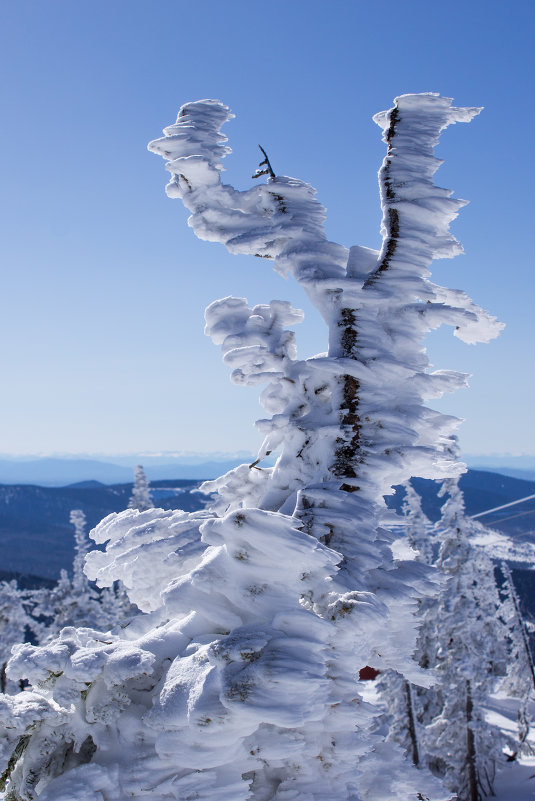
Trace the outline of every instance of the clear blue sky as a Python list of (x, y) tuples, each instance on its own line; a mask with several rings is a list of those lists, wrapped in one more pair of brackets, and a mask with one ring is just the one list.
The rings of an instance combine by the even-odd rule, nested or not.
[(466, 418), (460, 438), (464, 451), (535, 453), (533, 418), (533, 145), (534, 115), (532, 102), (534, 2), (388, 0), (378, 3), (343, 0), (199, 1), (77, 0), (11, 0), (0, 11), (2, 201), (0, 251), (3, 278), (0, 315), (1, 413), (0, 451), (5, 453), (253, 450), (260, 441), (252, 422), (263, 414), (256, 391), (232, 386), (218, 350), (203, 334), (203, 309), (214, 299), (233, 293), (256, 303), (284, 297), (306, 310), (308, 319), (298, 332), (301, 357), (326, 349), (323, 326), (295, 287), (274, 274), (266, 261), (228, 256), (221, 246), (195, 240), (180, 202), (166, 199), (163, 162), (146, 151), (146, 143), (172, 122), (181, 103), (210, 96), (224, 100), (238, 117), (226, 127), (234, 153), (227, 160), (227, 180), (245, 189), (258, 162), (257, 142), (266, 147), (277, 172), (311, 181), (328, 211), (327, 235), (345, 244), (378, 246), (379, 210), (376, 174), (385, 150), (371, 114), (390, 106), (395, 94), (433, 90), (454, 97), (457, 105), (485, 105), (485, 112), (468, 126), (452, 126), (444, 135), (438, 154), (446, 160), (436, 181), (471, 201), (453, 227), (467, 255), (435, 264), (435, 280), (465, 290), (508, 324), (499, 341), (475, 348), (460, 344), (447, 330), (429, 340), (434, 366), (472, 372), (471, 389), (446, 398), (439, 408)]

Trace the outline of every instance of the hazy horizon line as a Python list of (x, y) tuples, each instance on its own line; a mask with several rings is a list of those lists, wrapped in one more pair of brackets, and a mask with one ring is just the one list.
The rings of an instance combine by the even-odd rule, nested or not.
[[(0, 459), (18, 460), (54, 458), (59, 459), (85, 458), (90, 459), (102, 459), (135, 457), (139, 458), (167, 458), (172, 459), (199, 458), (222, 460), (237, 458), (248, 458), (255, 455), (254, 451), (241, 449), (234, 451), (198, 451), (186, 450), (182, 451), (172, 450), (167, 451), (163, 450), (95, 451), (49, 451), (12, 453), (14, 452), (0, 452)], [(498, 452), (468, 452), (459, 454), (461, 460), (471, 459), (528, 458), (535, 459), (535, 452), (514, 452), (510, 451)]]

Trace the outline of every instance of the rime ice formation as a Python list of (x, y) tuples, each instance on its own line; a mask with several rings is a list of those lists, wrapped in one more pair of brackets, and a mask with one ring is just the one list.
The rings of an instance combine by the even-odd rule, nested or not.
[[(120, 579), (142, 611), (126, 628), (103, 634), (89, 629), (66, 629), (47, 647), (20, 646), (10, 665), (26, 671), (34, 689), (0, 708), (0, 718), (10, 722), (8, 753), (13, 754), (5, 779), (14, 799), (49, 801), (125, 801), (129, 798), (235, 801), (411, 801), (418, 797), (447, 801), (449, 797), (426, 772), (413, 770), (395, 747), (373, 732), (375, 705), (364, 702), (357, 679), (360, 667), (393, 668), (407, 679), (426, 684), (429, 678), (411, 658), (416, 642), (418, 598), (435, 591), (432, 572), (422, 563), (393, 561), (390, 534), (382, 525), (385, 493), (414, 474), (429, 477), (454, 475), (461, 469), (445, 457), (445, 444), (457, 421), (426, 408), (424, 401), (462, 385), (466, 377), (452, 371), (429, 372), (422, 338), (430, 329), (447, 322), (468, 342), (494, 337), (501, 326), (460, 292), (446, 290), (428, 281), (431, 260), (460, 251), (447, 227), (463, 203), (432, 183), (439, 162), (432, 153), (441, 131), (451, 123), (470, 120), (480, 110), (454, 108), (449, 99), (427, 94), (397, 97), (394, 109), (376, 116), (389, 149), (380, 173), (384, 243), (380, 252), (356, 246), (349, 249), (327, 240), (323, 228), (325, 213), (309, 184), (277, 175), (243, 193), (221, 182), (221, 159), (229, 152), (221, 127), (231, 116), (227, 107), (213, 99), (184, 105), (177, 119), (149, 149), (165, 158), (172, 177), (166, 191), (192, 211), (189, 223), (200, 238), (224, 244), (231, 253), (261, 256), (298, 282), (321, 313), (327, 327), (327, 353), (299, 361), (292, 327), (303, 315), (281, 300), (251, 308), (243, 298), (224, 298), (208, 307), (205, 330), (220, 347), (237, 384), (267, 383), (261, 400), (269, 416), (258, 424), (264, 439), (253, 465), (243, 465), (206, 487), (219, 493), (211, 510), (199, 513), (130, 510), (102, 521), (93, 535), (107, 550), (88, 555), (87, 574), (105, 587)], [(263, 457), (274, 450), (280, 453), (274, 469), (261, 469)]]

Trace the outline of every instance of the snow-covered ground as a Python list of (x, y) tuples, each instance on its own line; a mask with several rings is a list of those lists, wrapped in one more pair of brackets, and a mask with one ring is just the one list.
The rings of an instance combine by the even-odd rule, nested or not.
[(495, 786), (495, 801), (533, 801), (535, 798), (535, 756), (522, 758), (519, 762), (508, 763), (498, 775)]
[[(497, 773), (495, 785), (496, 801), (534, 801), (535, 797), (535, 732), (533, 728), (528, 737), (528, 741), (533, 749), (533, 755), (526, 755), (512, 762), (506, 762), (502, 765)], [(486, 716), (489, 722), (514, 735), (516, 731), (516, 706), (515, 702), (497, 694), (494, 698), (494, 703)], [(535, 719), (535, 705), (531, 705), (531, 714), (532, 726)]]

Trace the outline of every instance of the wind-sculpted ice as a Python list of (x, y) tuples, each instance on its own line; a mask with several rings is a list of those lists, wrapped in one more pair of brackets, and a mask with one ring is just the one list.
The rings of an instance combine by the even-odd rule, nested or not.
[[(206, 311), (206, 331), (219, 346), (237, 384), (267, 384), (260, 399), (269, 416), (257, 423), (264, 438), (255, 460), (204, 486), (219, 496), (208, 512), (191, 514), (153, 510), (109, 516), (93, 534), (107, 549), (88, 555), (87, 574), (105, 587), (120, 579), (142, 611), (126, 628), (105, 633), (69, 629), (43, 650), (25, 645), (13, 658), (26, 669), (37, 698), (28, 718), (23, 694), (14, 710), (13, 753), (7, 780), (17, 799), (125, 801), (129, 798), (237, 801), (381, 801), (450, 798), (424, 771), (413, 771), (379, 733), (372, 733), (377, 709), (363, 700), (358, 682), (359, 668), (392, 669), (414, 682), (428, 685), (430, 679), (412, 658), (418, 629), (416, 613), (421, 598), (435, 592), (433, 572), (423, 563), (395, 561), (390, 547), (393, 536), (384, 526), (384, 495), (414, 474), (432, 478), (456, 475), (463, 467), (451, 461), (446, 446), (458, 420), (426, 408), (424, 401), (465, 384), (466, 376), (449, 370), (431, 373), (422, 340), (428, 331), (446, 322), (468, 341), (488, 340), (502, 327), (461, 292), (444, 289), (428, 281), (431, 259), (460, 252), (448, 228), (463, 203), (432, 183), (439, 162), (432, 153), (441, 131), (451, 123), (470, 120), (479, 109), (458, 109), (436, 94), (400, 96), (391, 110), (376, 116), (389, 149), (380, 172), (384, 238), (381, 251), (329, 242), (324, 233), (325, 212), (311, 186), (297, 179), (269, 174), (268, 181), (241, 192), (221, 182), (222, 158), (230, 152), (220, 128), (232, 116), (226, 106), (213, 99), (186, 104), (150, 150), (164, 157), (171, 177), (166, 191), (190, 209), (189, 223), (200, 238), (224, 244), (231, 253), (259, 256), (300, 283), (327, 325), (326, 353), (300, 361), (292, 328), (303, 316), (283, 300), (250, 307), (243, 297), (215, 301)], [(266, 469), (262, 461), (271, 452), (279, 453), (275, 467)]]
[[(131, 794), (158, 799), (187, 797), (185, 788), (194, 787), (198, 798), (224, 797), (247, 798), (249, 784), (241, 775), (251, 770), (259, 787), (274, 782), (272, 770), (292, 784), (295, 765), (304, 771), (310, 756), (311, 741), (319, 749), (332, 748), (323, 720), (330, 715), (332, 692), (326, 669), (337, 613), (320, 615), (336, 592), (333, 579), (340, 556), (294, 527), (293, 518), (259, 510), (247, 510), (201, 521), (196, 557), (192, 559), (192, 532), (201, 520), (171, 522), (167, 548), (191, 560), (189, 570), (178, 571), (162, 593), (153, 578), (152, 613), (139, 616), (123, 631), (104, 634), (87, 629), (64, 629), (59, 638), (45, 647), (21, 646), (12, 658), (11, 669), (24, 672), (36, 690), (9, 700), (6, 722), (12, 719), (10, 745), (25, 749), (10, 779), (22, 799), (38, 791), (37, 777), (46, 775), (48, 786), (40, 798), (55, 799), (86, 780), (90, 759), (95, 798), (109, 798), (107, 764), (114, 763), (115, 798), (128, 798)], [(126, 512), (102, 523), (97, 538), (113, 535), (110, 551), (97, 561), (106, 578), (139, 579), (130, 570), (137, 553), (148, 564), (159, 564), (145, 524), (133, 527), (131, 548), (124, 547), (125, 522), (163, 513), (159, 510), (148, 513)], [(63, 774), (62, 767), (70, 758), (73, 770)], [(161, 546), (155, 520), (154, 543)], [(148, 552), (139, 549), (144, 535)], [(264, 776), (267, 753), (270, 768)]]
[[(357, 246), (349, 250), (327, 240), (323, 228), (325, 212), (315, 198), (312, 187), (296, 179), (277, 176), (242, 193), (221, 182), (221, 159), (230, 152), (219, 129), (231, 116), (227, 108), (215, 100), (183, 105), (175, 124), (165, 129), (165, 137), (151, 143), (150, 150), (165, 157), (172, 178), (166, 190), (171, 197), (180, 197), (192, 214), (188, 221), (199, 237), (224, 243), (230, 251), (269, 257), (278, 271), (292, 274), (313, 300), (329, 326), (329, 357), (287, 364), (288, 375), (266, 391), (264, 400), (274, 399), (277, 410), (272, 419), (258, 422), (265, 439), (258, 456), (261, 460), (267, 451), (283, 449), (260, 506), (292, 512), (298, 489), (330, 478), (340, 432), (340, 409), (344, 407), (348, 381), (359, 384), (359, 465), (358, 485), (362, 491), (368, 464), (373, 459), (373, 485), (384, 490), (411, 474), (435, 477), (451, 469), (440, 454), (457, 421), (424, 408), (421, 401), (464, 385), (467, 377), (451, 372), (430, 373), (421, 342), (426, 332), (445, 323), (454, 326), (456, 335), (469, 341), (486, 341), (497, 334), (502, 326), (459, 291), (443, 289), (427, 280), (432, 259), (456, 254), (462, 251), (448, 227), (466, 201), (453, 199), (450, 191), (435, 186), (432, 179), (441, 162), (432, 153), (442, 130), (451, 123), (470, 120), (480, 109), (454, 108), (448, 98), (426, 94), (401, 96), (392, 110), (376, 115), (375, 120), (383, 129), (389, 150), (380, 172), (384, 243), (380, 253)], [(229, 299), (211, 305), (217, 308), (220, 327), (224, 313), (229, 314), (226, 326), (237, 342), (244, 335)], [(270, 380), (254, 367), (254, 351), (235, 348), (242, 362), (250, 356), (249, 375)]]
[(112, 586), (115, 581), (123, 581), (130, 598), (143, 612), (150, 612), (161, 606), (161, 593), (170, 581), (199, 563), (206, 547), (201, 541), (200, 525), (212, 515), (204, 511), (189, 513), (178, 510), (149, 509), (143, 512), (128, 510), (120, 514), (110, 514), (92, 532), (93, 539), (100, 544), (106, 543), (106, 551), (92, 551), (86, 559), (86, 570), (88, 577), (102, 587)]

